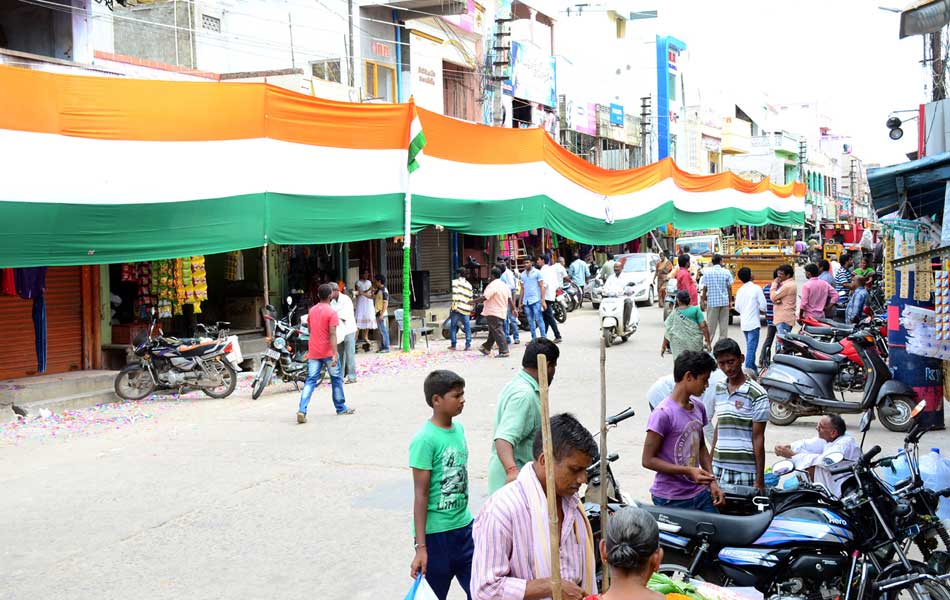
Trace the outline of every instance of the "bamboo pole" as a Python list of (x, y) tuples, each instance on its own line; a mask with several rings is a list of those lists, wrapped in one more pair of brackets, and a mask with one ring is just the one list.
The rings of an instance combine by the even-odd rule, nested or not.
[[(606, 371), (605, 367), (606, 359), (606, 339), (601, 335), (600, 352), (600, 381), (601, 403), (600, 436), (600, 487), (601, 491), (600, 506), (600, 523), (601, 539), (603, 539), (606, 533), (608, 518), (608, 508), (607, 449), (607, 432)], [(609, 565), (604, 561), (602, 568), (602, 585), (601, 594), (609, 590)], [(599, 548), (595, 548), (594, 552), (599, 552)]]
[(545, 355), (538, 354), (538, 377), (540, 393), (542, 416), (542, 430), (543, 452), (545, 460), (546, 494), (547, 498), (550, 529), (551, 572), (552, 600), (562, 600), (562, 591), (559, 552), (559, 541), (560, 533), (558, 525), (557, 500), (554, 470), (554, 461), (550, 420), (549, 392), (547, 370), (547, 360)]

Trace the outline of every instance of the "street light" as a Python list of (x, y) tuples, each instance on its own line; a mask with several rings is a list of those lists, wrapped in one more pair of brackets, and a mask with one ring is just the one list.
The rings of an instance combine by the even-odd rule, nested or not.
[[(897, 116), (890, 116), (886, 122), (886, 126), (889, 130), (889, 135), (890, 139), (896, 141), (902, 138), (904, 132), (901, 127), (903, 121)], [(908, 112), (918, 112), (915, 110), (898, 110), (892, 111), (892, 115), (895, 113)], [(917, 119), (917, 115), (913, 116), (906, 120), (911, 121)]]
[(943, 27), (950, 23), (950, 0), (918, 0), (900, 12), (900, 28), (899, 35), (900, 39), (911, 36), (937, 32)]

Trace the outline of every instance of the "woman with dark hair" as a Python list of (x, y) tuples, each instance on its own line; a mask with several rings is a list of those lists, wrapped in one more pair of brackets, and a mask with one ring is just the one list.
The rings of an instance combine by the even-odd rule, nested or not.
[(682, 290), (677, 293), (675, 310), (665, 320), (665, 334), (661, 348), (661, 357), (669, 350), (674, 359), (682, 352), (688, 350), (700, 352), (711, 347), (710, 332), (703, 313), (699, 306), (691, 304), (690, 292)]
[(627, 506), (611, 514), (604, 537), (600, 543), (599, 552), (602, 560), (611, 567), (611, 585), (608, 593), (589, 596), (586, 600), (664, 600), (666, 596), (647, 588), (647, 583), (652, 575), (658, 571), (663, 558), (663, 551), (659, 543), (659, 529), (654, 517), (639, 507)]

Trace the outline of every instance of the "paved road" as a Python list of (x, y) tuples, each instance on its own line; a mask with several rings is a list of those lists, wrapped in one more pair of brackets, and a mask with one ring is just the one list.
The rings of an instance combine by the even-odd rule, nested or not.
[[(355, 386), (347, 386), (348, 404), (359, 411), (352, 417), (336, 417), (325, 387), (314, 396), (308, 425), (294, 423), (297, 395), (288, 386), (272, 385), (259, 400), (251, 402), (246, 384), (231, 399), (151, 402), (134, 408), (138, 420), (70, 417), (94, 424), (63, 439), (33, 428), (28, 435), (0, 436), (0, 599), (227, 598), (402, 597), (409, 584), (411, 498), (410, 475), (406, 465), (408, 440), (428, 415), (421, 384), (428, 370), (442, 363), (467, 378), (467, 404), (462, 419), (468, 433), (473, 512), (484, 502), (492, 421), (498, 392), (520, 367), (520, 346), (507, 361), (449, 352), (441, 340), (427, 354), (407, 360), (391, 357), (389, 365), (417, 365), (416, 369), (373, 368)], [(646, 498), (651, 475), (638, 465), (647, 413), (644, 394), (655, 378), (672, 370), (671, 357), (660, 358), (660, 310), (643, 309), (641, 329), (628, 343), (608, 349), (608, 405), (613, 413), (632, 405), (639, 413), (611, 433), (610, 448), (622, 454), (615, 470), (623, 488), (635, 498)], [(562, 356), (552, 390), (553, 411), (572, 411), (594, 430), (599, 416), (598, 323), (595, 312), (588, 308), (572, 313), (563, 328)], [(805, 419), (787, 428), (768, 427), (767, 447), (812, 435), (815, 419)], [(874, 424), (869, 440), (896, 449), (901, 438)], [(950, 448), (944, 432), (930, 434), (924, 444)]]

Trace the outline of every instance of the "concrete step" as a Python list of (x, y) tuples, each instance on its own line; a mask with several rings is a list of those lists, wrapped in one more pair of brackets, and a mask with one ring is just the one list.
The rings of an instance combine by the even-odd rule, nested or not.
[(92, 370), (85, 370), (53, 375), (48, 375), (0, 381), (0, 393), (15, 404), (22, 404), (34, 401), (60, 397), (71, 396), (113, 389), (114, 379), (116, 375), (116, 371)]
[(120, 400), (115, 394), (111, 386), (110, 389), (85, 392), (67, 396), (52, 397), (44, 399), (31, 400), (13, 405), (28, 417), (39, 415), (43, 408), (54, 413), (91, 407), (101, 404), (116, 402)]

